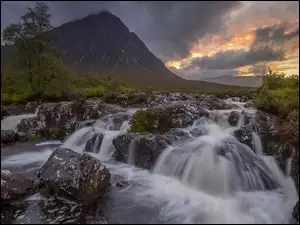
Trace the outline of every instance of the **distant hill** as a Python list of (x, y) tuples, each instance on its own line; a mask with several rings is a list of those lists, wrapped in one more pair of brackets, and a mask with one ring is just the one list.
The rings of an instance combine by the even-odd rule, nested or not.
[(256, 88), (261, 86), (263, 80), (263, 76), (235, 76), (226, 75), (222, 76), (204, 79), (204, 81), (222, 84), (229, 85), (241, 86), (248, 87), (252, 87)]
[[(63, 52), (61, 56), (65, 64), (80, 74), (86, 74), (95, 73), (113, 76), (120, 79), (125, 83), (135, 86), (144, 87), (184, 89), (197, 89), (208, 90), (229, 88), (219, 84), (210, 83), (203, 81), (192, 81), (186, 80), (176, 75), (169, 70), (160, 59), (155, 56), (139, 38), (135, 33), (131, 32), (119, 18), (107, 11), (102, 12), (84, 17), (84, 18), (66, 23), (52, 30), (58, 35), (58, 40), (54, 41), (52, 44)], [(8, 51), (9, 46), (2, 46), (1, 50), (6, 48), (1, 57), (3, 59)], [(1, 67), (5, 64), (5, 60), (1, 60)]]

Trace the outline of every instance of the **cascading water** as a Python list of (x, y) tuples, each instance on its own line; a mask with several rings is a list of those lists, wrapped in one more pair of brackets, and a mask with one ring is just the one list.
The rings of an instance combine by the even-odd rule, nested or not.
[(39, 107), (37, 107), (34, 113), (30, 114), (24, 114), (13, 116), (9, 116), (1, 120), (1, 130), (17, 130), (17, 126), (21, 121), (22, 119), (33, 118), (37, 116), (39, 109)]
[[(124, 223), (133, 223), (137, 222), (146, 223), (289, 223), (292, 210), (298, 199), (297, 193), (293, 180), (288, 175), (291, 168), (287, 168), (286, 176), (279, 168), (273, 157), (263, 155), (262, 148), (259, 137), (255, 132), (253, 136), (255, 152), (245, 145), (240, 143), (233, 135), (234, 131), (242, 125), (242, 121), (238, 122), (237, 127), (229, 127), (227, 120), (230, 110), (211, 112), (216, 116), (211, 119), (199, 119), (190, 127), (181, 129), (188, 134), (186, 138), (166, 148), (159, 157), (152, 172), (137, 168), (133, 165), (136, 150), (133, 141), (129, 152), (128, 163), (120, 163), (110, 160), (115, 150), (112, 141), (116, 136), (126, 132), (129, 127), (128, 121), (123, 122), (117, 129), (113, 130), (112, 114), (99, 120), (91, 127), (85, 127), (78, 125), (77, 130), (61, 145), (79, 152), (83, 152), (87, 141), (96, 133), (100, 133), (104, 135), (100, 149), (94, 149), (92, 155), (102, 160), (110, 171), (112, 178), (121, 177), (130, 183), (130, 187), (120, 192), (111, 194), (110, 198), (108, 218), (117, 218)], [(42, 165), (47, 159), (52, 150), (48, 148), (43, 151), (24, 153), (2, 158), (2, 166), (9, 166), (23, 165), (37, 161)], [(199, 137), (194, 137), (191, 131), (196, 128), (203, 129), (206, 133)], [(128, 110), (128, 114), (132, 115), (134, 111)]]

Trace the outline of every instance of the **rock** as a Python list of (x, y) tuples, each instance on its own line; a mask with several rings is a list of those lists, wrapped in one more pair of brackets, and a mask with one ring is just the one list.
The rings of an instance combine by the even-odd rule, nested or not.
[(16, 142), (17, 140), (17, 135), (15, 131), (13, 130), (1, 130), (1, 143), (9, 143)]
[(84, 127), (89, 127), (94, 125), (96, 121), (97, 120), (87, 120), (83, 121), (77, 121), (72, 124), (71, 129), (71, 133)]
[[(146, 133), (136, 134), (138, 133), (127, 133), (117, 137), (113, 140), (113, 144), (116, 150), (113, 156), (117, 161), (128, 162), (129, 158), (129, 154), (133, 156), (133, 164), (139, 167), (147, 169), (151, 169), (155, 163), (161, 153), (167, 146), (171, 144), (171, 141), (164, 135), (158, 135)], [(134, 152), (130, 153), (130, 150)]]
[(177, 128), (173, 128), (171, 129), (166, 133), (165, 134), (166, 137), (172, 142), (174, 142), (184, 140), (190, 137), (190, 134), (189, 136), (188, 132), (182, 130)]
[(7, 110), (7, 107), (1, 104), (1, 120), (5, 117), (9, 116), (10, 115)]
[(253, 102), (251, 101), (247, 101), (249, 102), (245, 103), (244, 107), (246, 108), (250, 108), (254, 107)]
[[(179, 103), (175, 103), (162, 108), (161, 109), (161, 113), (159, 113), (158, 118), (158, 125), (157, 129), (160, 133), (164, 133), (168, 131), (172, 128), (181, 128), (186, 127), (192, 125), (194, 121), (202, 117), (209, 117), (209, 112), (201, 106), (201, 103), (197, 102), (181, 102)], [(155, 126), (155, 122), (153, 125)]]
[(298, 201), (293, 210), (293, 215), (294, 219), (298, 222), (299, 225), (299, 201)]
[(34, 189), (33, 180), (24, 176), (20, 174), (16, 173), (6, 170), (1, 170), (1, 201), (7, 203), (8, 203), (15, 200), (19, 200), (29, 194), (33, 192)]
[(67, 131), (64, 126), (57, 126), (55, 127), (49, 127), (43, 128), (38, 131), (39, 136), (45, 138), (45, 139), (56, 140), (63, 140), (66, 136), (68, 132)]
[(239, 119), (241, 115), (241, 113), (237, 111), (232, 111), (229, 116), (228, 119), (229, 124), (232, 126), (237, 126), (238, 124)]
[(253, 116), (250, 114), (244, 111), (241, 112), (237, 111), (231, 111), (228, 118), (228, 123), (232, 126), (237, 126), (241, 116), (242, 118), (243, 116), (242, 120), (244, 121), (241, 121), (243, 125), (252, 124), (252, 126), (255, 126), (255, 124), (253, 120)]
[(232, 107), (231, 105), (227, 103), (223, 100), (212, 95), (202, 95), (197, 98), (200, 100), (198, 100), (201, 106), (206, 109), (211, 110), (229, 109), (233, 108)]
[(84, 151), (88, 152), (99, 153), (100, 149), (104, 136), (102, 133), (95, 133), (86, 143)]
[(128, 155), (131, 141), (132, 141), (139, 138), (139, 134), (137, 133), (125, 133), (127, 134), (120, 135), (113, 139), (113, 144), (116, 150), (116, 151), (113, 156), (117, 161), (126, 162), (128, 162)]
[(190, 131), (190, 134), (194, 137), (199, 137), (204, 135), (208, 133), (207, 132), (204, 128), (194, 128), (194, 129)]
[(22, 142), (26, 142), (28, 140), (27, 135), (23, 132), (17, 132), (16, 136), (17, 134), (17, 141)]
[(122, 113), (119, 113), (107, 116), (101, 119), (105, 122), (109, 122), (110, 125), (109, 125), (108, 129), (111, 130), (120, 130), (121, 127), (123, 123), (124, 122), (130, 119), (130, 116), (128, 114), (124, 113), (120, 112)]
[(38, 129), (37, 118), (33, 118), (35, 117), (31, 118), (22, 119), (18, 125), (17, 124), (17, 129), (20, 133), (21, 132), (25, 133), (26, 136), (34, 136), (38, 134)]
[(37, 135), (41, 133), (46, 137), (57, 138), (61, 139), (68, 135), (75, 130), (78, 125), (78, 121), (83, 121), (88, 120), (79, 126), (89, 126), (93, 124), (95, 120), (111, 113), (124, 112), (125, 110), (118, 106), (107, 104), (98, 99), (90, 99), (85, 101), (77, 102), (73, 101), (56, 103), (46, 103), (41, 105), (38, 113), (36, 118), (24, 119), (21, 122), (18, 126), (18, 131), (27, 133), (25, 135), (32, 136)]
[(246, 145), (252, 149), (254, 149), (253, 146), (254, 146), (253, 137), (253, 132), (252, 125), (250, 124), (248, 124), (241, 127), (241, 128), (235, 131), (234, 132), (234, 136), (242, 143)]
[(109, 185), (110, 174), (107, 168), (97, 159), (88, 154), (84, 153), (82, 155), (69, 149), (61, 148), (57, 148), (51, 155), (47, 161), (38, 172), (38, 176), (44, 186), (55, 191), (56, 193), (77, 201), (83, 204), (89, 204), (93, 202), (98, 198), (103, 196)]

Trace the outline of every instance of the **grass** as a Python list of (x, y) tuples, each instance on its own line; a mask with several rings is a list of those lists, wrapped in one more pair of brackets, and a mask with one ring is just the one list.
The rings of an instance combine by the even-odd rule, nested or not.
[(1, 103), (7, 105), (12, 105), (23, 104), (29, 101), (41, 100), (45, 102), (54, 101), (60, 101), (70, 99), (100, 97), (107, 98), (111, 98), (120, 94), (130, 94), (134, 92), (141, 91), (149, 93), (150, 92), (191, 92), (201, 94), (213, 94), (219, 96), (238, 96), (247, 95), (252, 96), (256, 89), (244, 88), (239, 88), (233, 89), (228, 86), (223, 86), (226, 88), (219, 90), (204, 90), (184, 88), (180, 89), (176, 88), (144, 88), (140, 87), (136, 88), (132, 88), (131, 86), (127, 85), (118, 78), (113, 79), (110, 77), (98, 74), (78, 75), (69, 75), (67, 80), (55, 81), (60, 84), (56, 87), (49, 87), (45, 93), (41, 96), (35, 96), (31, 94), (30, 86), (24, 73), (15, 71), (14, 69), (4, 69), (1, 76)]

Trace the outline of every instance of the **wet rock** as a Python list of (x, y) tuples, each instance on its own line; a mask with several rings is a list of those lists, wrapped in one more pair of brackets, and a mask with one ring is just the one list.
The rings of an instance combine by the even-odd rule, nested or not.
[(119, 113), (112, 115), (102, 118), (102, 120), (105, 122), (110, 122), (110, 124), (108, 128), (110, 130), (120, 130), (121, 127), (123, 123), (124, 122), (128, 120), (129, 120), (130, 116), (128, 114), (124, 113)]
[[(232, 126), (237, 126), (240, 119), (243, 121), (241, 121), (243, 125), (246, 125), (251, 123), (253, 127), (255, 126), (254, 120), (252, 115), (244, 111), (241, 112), (237, 111), (231, 111), (228, 118), (228, 123)], [(256, 130), (254, 128), (252, 129)]]
[[(138, 133), (128, 133), (119, 136), (113, 140), (113, 143), (116, 149), (116, 150), (113, 156), (117, 161), (128, 162), (130, 154), (133, 157), (132, 161), (134, 165), (143, 168), (147, 169), (151, 169), (155, 163), (161, 153), (167, 146), (171, 144), (171, 141), (164, 135), (158, 135), (146, 133), (136, 134)], [(131, 154), (130, 151), (134, 151)]]
[(15, 200), (19, 200), (29, 194), (33, 192), (34, 189), (33, 180), (20, 174), (16, 173), (6, 170), (1, 170), (1, 201), (8, 203)]
[(204, 135), (208, 133), (207, 132), (204, 128), (194, 128), (194, 129), (190, 131), (190, 134), (194, 137), (199, 137)]
[(104, 136), (102, 133), (95, 133), (86, 143), (84, 151), (88, 152), (99, 153), (100, 149)]
[(39, 136), (49, 140), (63, 140), (66, 136), (68, 132), (67, 131), (64, 126), (57, 126), (55, 127), (49, 127), (43, 128), (38, 131)]
[(1, 104), (1, 120), (6, 117), (10, 115), (7, 110), (7, 107)]
[(239, 119), (241, 115), (241, 113), (237, 111), (232, 111), (229, 116), (228, 119), (229, 124), (232, 126), (237, 126)]
[(72, 124), (71, 129), (72, 134), (75, 131), (80, 129), (84, 127), (90, 127), (94, 125), (96, 121), (97, 120), (87, 120), (83, 121), (77, 121)]
[(212, 95), (202, 95), (198, 97), (199, 104), (204, 108), (210, 110), (230, 109), (232, 108), (232, 105), (231, 105), (227, 103), (223, 100)]
[(234, 132), (234, 136), (242, 143), (248, 146), (249, 146), (252, 150), (254, 145), (253, 138), (253, 129), (251, 124), (248, 124), (241, 127), (241, 128), (235, 131)]
[(293, 210), (293, 215), (294, 219), (298, 222), (299, 225), (299, 201), (298, 201)]
[(103, 208), (104, 202), (98, 201), (91, 205), (79, 205), (63, 199), (55, 198), (50, 199), (44, 199), (25, 201), (17, 202), (13, 204), (2, 207), (1, 218), (1, 223), (6, 224), (107, 224), (108, 222), (104, 215)]
[(27, 119), (22, 119), (18, 125), (17, 126), (17, 130), (24, 133), (28, 136), (34, 136), (38, 134), (38, 129), (37, 118), (25, 118)]
[(16, 136), (17, 134), (17, 141), (22, 142), (26, 142), (28, 140), (27, 135), (23, 132), (17, 132)]
[(89, 204), (93, 202), (98, 198), (103, 196), (109, 185), (110, 174), (107, 168), (97, 159), (88, 154), (84, 153), (82, 155), (69, 149), (61, 148), (57, 148), (51, 155), (47, 161), (38, 172), (38, 176), (44, 186), (55, 191), (57, 193), (68, 198), (75, 200), (83, 204)]
[[(81, 125), (89, 126), (95, 122), (94, 120), (102, 117), (111, 113), (122, 112), (126, 110), (118, 106), (105, 103), (98, 99), (90, 99), (83, 101), (77, 102), (73, 101), (56, 103), (46, 103), (41, 105), (38, 113), (36, 118), (24, 119), (21, 122), (18, 126), (18, 131), (24, 132), (30, 136), (38, 135), (41, 131), (44, 133), (51, 134), (50, 137), (56, 137), (59, 132), (59, 138), (61, 139), (60, 135), (64, 136), (68, 135), (75, 130), (79, 120), (80, 121), (90, 120)], [(65, 131), (63, 135), (61, 131)]]
[(130, 143), (134, 140), (138, 139), (139, 135), (140, 134), (134, 133), (125, 133), (127, 134), (120, 135), (113, 139), (113, 144), (116, 150), (116, 151), (113, 156), (116, 160), (123, 162), (128, 162), (128, 157), (130, 145)]
[(201, 106), (201, 103), (193, 101), (194, 102), (183, 102), (175, 103), (165, 106), (167, 107), (157, 108), (156, 110), (157, 118), (158, 119), (153, 121), (152, 126), (153, 127), (152, 131), (155, 132), (163, 133), (167, 132), (172, 128), (181, 128), (186, 127), (192, 125), (194, 121), (202, 117), (209, 117), (209, 112)]
[(165, 134), (166, 137), (172, 142), (183, 140), (184, 140), (190, 137), (188, 133), (188, 132), (182, 130), (177, 128), (173, 128), (171, 129), (166, 133)]
[(270, 140), (271, 139), (278, 139), (280, 135), (279, 134), (278, 128), (279, 126), (279, 119), (276, 117), (269, 114), (265, 113), (261, 111), (257, 111), (255, 117), (256, 121), (256, 125), (258, 133), (263, 139), (265, 138)]
[(17, 140), (17, 135), (15, 131), (13, 130), (1, 130), (1, 143), (9, 143), (16, 142)]

